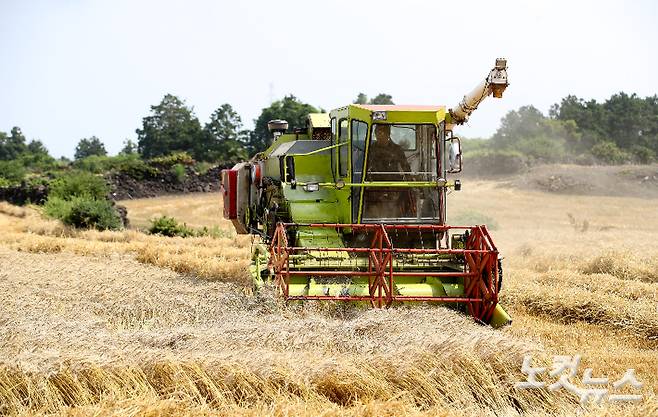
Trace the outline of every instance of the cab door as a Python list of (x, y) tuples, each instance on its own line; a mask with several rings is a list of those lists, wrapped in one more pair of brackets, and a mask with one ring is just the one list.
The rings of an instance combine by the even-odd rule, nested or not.
[(337, 140), (338, 147), (336, 151), (337, 155), (337, 179), (349, 184), (350, 176), (350, 154), (349, 150), (350, 146), (349, 139), (349, 122), (347, 118), (338, 119)]
[[(366, 143), (370, 126), (366, 122), (353, 118), (350, 122), (350, 137), (351, 151), (350, 155), (351, 161), (351, 179), (353, 184), (361, 184), (364, 180), (363, 176), (364, 167)], [(363, 193), (364, 191), (363, 187), (353, 187), (351, 193), (352, 217), (353, 223), (361, 223), (360, 219), (360, 215), (362, 204)]]
[[(349, 184), (351, 181), (351, 171), (350, 166), (351, 162), (350, 151), (349, 122), (349, 118), (348, 107), (333, 110), (330, 114), (331, 136), (332, 149), (331, 152), (331, 165), (333, 180), (336, 184)], [(351, 206), (350, 186), (336, 187), (335, 193), (338, 204), (338, 221), (341, 223), (352, 223)]]
[[(335, 149), (335, 177), (337, 182), (347, 184), (351, 184), (351, 165), (349, 127), (349, 120), (346, 116), (337, 118), (336, 141), (337, 146)], [(351, 187), (347, 186), (337, 190), (337, 196), (340, 206), (342, 222), (347, 223), (353, 223), (351, 206), (352, 206), (352, 197), (350, 191)]]

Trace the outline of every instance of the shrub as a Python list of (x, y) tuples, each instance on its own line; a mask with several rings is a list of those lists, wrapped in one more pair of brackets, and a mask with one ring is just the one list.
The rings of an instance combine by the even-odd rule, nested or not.
[(55, 197), (66, 200), (69, 200), (75, 197), (84, 197), (88, 199), (105, 200), (109, 191), (109, 187), (103, 178), (86, 172), (72, 172), (63, 175), (53, 181), (50, 188), (49, 196)]
[(170, 168), (177, 164), (189, 166), (194, 165), (195, 161), (188, 153), (184, 152), (177, 152), (169, 155), (153, 158), (148, 161), (153, 165), (158, 166), (165, 168)]
[(203, 175), (207, 173), (210, 169), (214, 167), (214, 164), (207, 162), (198, 162), (194, 165), (194, 169), (199, 175)]
[(176, 236), (185, 237), (196, 236), (196, 231), (184, 224), (180, 224), (174, 217), (162, 216), (151, 220), (150, 219), (151, 225), (148, 229), (149, 233), (172, 237)]
[(61, 220), (64, 224), (78, 228), (94, 228), (99, 230), (114, 229), (119, 229), (122, 224), (119, 216), (108, 200), (99, 200), (83, 196), (81, 197), (76, 196), (68, 200), (57, 197), (50, 196), (44, 207), (45, 213), (50, 216)]
[(630, 160), (630, 155), (626, 152), (618, 148), (616, 144), (612, 142), (604, 141), (596, 144), (591, 148), (591, 152), (596, 158), (602, 162), (610, 164), (621, 164)]
[(121, 220), (118, 214), (107, 199), (109, 188), (103, 178), (87, 172), (72, 172), (59, 177), (52, 182), (48, 198), (44, 206), (44, 211), (48, 216), (56, 218), (68, 225), (80, 228), (95, 228), (99, 230), (112, 229), (117, 229), (121, 227)]
[(113, 229), (117, 229), (121, 227), (121, 220), (109, 201), (105, 200), (98, 200), (82, 198), (73, 198), (71, 202), (70, 213), (63, 219), (64, 223), (73, 226), (80, 228), (95, 228), (99, 230)]
[(75, 160), (72, 164), (73, 167), (79, 170), (97, 174), (104, 172), (107, 168), (109, 157), (105, 156), (94, 155)]
[(151, 224), (148, 230), (150, 234), (157, 234), (170, 237), (178, 236), (181, 237), (198, 237), (207, 236), (215, 238), (229, 237), (225, 230), (223, 230), (217, 226), (214, 226), (209, 228), (205, 226), (200, 229), (191, 228), (184, 224), (179, 223), (174, 217), (162, 216), (150, 220)]
[(50, 195), (43, 207), (43, 211), (47, 216), (61, 220), (68, 215), (70, 208), (70, 201), (57, 197)]
[(646, 164), (650, 163), (654, 161), (656, 157), (656, 153), (651, 149), (644, 146), (638, 145), (633, 145), (630, 150), (633, 154), (634, 158), (637, 162), (642, 164)]
[(231, 234), (224, 229), (220, 228), (220, 227), (216, 225), (209, 228), (206, 226), (204, 226), (200, 229), (196, 229), (197, 236), (208, 236), (214, 238), (224, 238), (231, 237)]
[(35, 153), (27, 152), (20, 155), (17, 159), (23, 166), (34, 172), (41, 172), (57, 168), (59, 163), (56, 160), (46, 153)]
[(149, 165), (136, 154), (121, 154), (113, 157), (103, 156), (91, 156), (77, 160), (72, 164), (75, 168), (80, 170), (98, 174), (110, 171), (120, 172), (138, 180), (155, 176), (157, 173), (157, 169)]
[(180, 183), (184, 181), (186, 177), (186, 171), (185, 167), (181, 164), (175, 164), (171, 169), (171, 171), (175, 177), (178, 182)]
[(113, 158), (113, 162), (109, 168), (115, 171), (119, 172), (137, 180), (141, 180), (155, 177), (159, 173), (157, 169), (151, 166), (141, 159), (138, 154), (122, 154), (124, 155), (119, 155)]
[(13, 160), (9, 161), (0, 161), (0, 178), (4, 178), (10, 184), (14, 183), (18, 183), (24, 179), (26, 172), (26, 170), (22, 163), (17, 160)]

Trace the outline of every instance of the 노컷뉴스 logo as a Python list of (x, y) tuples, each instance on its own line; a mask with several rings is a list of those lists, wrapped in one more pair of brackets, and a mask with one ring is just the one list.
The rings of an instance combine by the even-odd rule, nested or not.
[[(580, 405), (585, 405), (591, 401), (599, 405), (605, 399), (611, 402), (623, 401), (634, 402), (642, 401), (642, 394), (632, 394), (610, 393), (611, 390), (605, 387), (609, 384), (610, 378), (606, 377), (594, 377), (592, 368), (585, 369), (580, 385), (573, 381), (577, 376), (581, 355), (569, 356), (554, 356), (552, 369), (546, 374), (556, 382), (550, 383), (536, 378), (540, 375), (546, 373), (547, 367), (532, 367), (532, 355), (525, 355), (521, 370), (527, 377), (526, 381), (515, 383), (515, 389), (533, 389), (546, 387), (553, 392), (562, 389), (580, 398)], [(621, 378), (612, 383), (612, 391), (616, 392), (621, 390), (628, 385), (637, 391), (644, 385), (636, 378), (634, 369), (628, 369)]]

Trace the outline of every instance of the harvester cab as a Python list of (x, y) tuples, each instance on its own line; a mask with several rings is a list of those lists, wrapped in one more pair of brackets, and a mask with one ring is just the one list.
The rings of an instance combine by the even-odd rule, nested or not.
[(499, 58), (487, 77), (456, 106), (449, 110), (442, 106), (350, 105), (321, 114), (309, 114), (306, 128), (289, 131), (287, 121), (273, 119), (268, 126), (274, 137), (271, 146), (251, 159), (222, 172), (224, 216), (232, 221), (238, 233), (260, 235), (260, 242), (254, 245), (252, 271), (255, 287), (259, 288), (266, 282), (272, 282), (285, 300), (321, 300), (352, 301), (379, 307), (409, 302), (446, 303), (473, 316), (476, 320), (497, 327), (510, 322), (510, 317), (498, 303), (498, 293), (502, 284), (502, 270), (498, 252), (485, 225), (446, 225), (446, 198), (450, 189), (460, 190), (461, 182), (447, 177), (462, 170), (462, 155), (460, 140), (452, 135), (453, 125), (463, 123), (486, 96), (500, 97), (507, 86), (506, 60)]

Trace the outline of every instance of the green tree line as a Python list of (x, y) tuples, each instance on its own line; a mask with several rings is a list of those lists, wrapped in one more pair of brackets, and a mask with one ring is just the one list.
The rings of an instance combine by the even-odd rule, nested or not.
[[(244, 128), (240, 115), (226, 102), (213, 111), (206, 123), (202, 124), (194, 113), (193, 108), (187, 105), (183, 99), (167, 93), (158, 104), (151, 106), (150, 114), (142, 118), (142, 126), (136, 130), (136, 141), (126, 140), (120, 155), (137, 155), (144, 159), (150, 159), (183, 151), (198, 161), (219, 162), (235, 162), (246, 159), (270, 145), (271, 135), (267, 128), (267, 121), (275, 119), (286, 119), (291, 129), (306, 127), (307, 114), (323, 111), (314, 106), (303, 102), (293, 95), (288, 95), (263, 109), (258, 118), (254, 120), (254, 130), (248, 130)], [(0, 161), (9, 161), (24, 158), (24, 163), (17, 162), (13, 165), (29, 165), (28, 154), (33, 160), (36, 155), (50, 162), (54, 162), (40, 141), (32, 141), (28, 143), (18, 127), (14, 127), (9, 135), (0, 131)], [(95, 136), (80, 139), (75, 149), (74, 157), (76, 161), (108, 155), (102, 140)], [(368, 104), (393, 104), (392, 96), (382, 93), (370, 100), (361, 92), (353, 103)], [(19, 171), (14, 177), (19, 176)]]
[(560, 103), (554, 104), (546, 115), (533, 106), (523, 106), (506, 114), (501, 120), (500, 126), (490, 139), (479, 139), (463, 140), (466, 156), (484, 166), (489, 165), (507, 166), (512, 171), (520, 165), (530, 165), (540, 163), (613, 164), (634, 163), (655, 163), (658, 153), (658, 96), (642, 97), (621, 92), (602, 102), (582, 99), (571, 95), (562, 99)]
[[(658, 159), (658, 96), (642, 97), (621, 92), (602, 102), (587, 100), (570, 95), (553, 105), (547, 115), (532, 106), (524, 106), (509, 112), (502, 118), (499, 128), (489, 140), (463, 140), (467, 156), (476, 159), (525, 164), (561, 162), (586, 164), (599, 163), (651, 163)], [(167, 93), (158, 104), (151, 106), (150, 113), (143, 118), (140, 128), (136, 129), (136, 141), (126, 140), (120, 155), (146, 159), (151, 159), (183, 152), (198, 161), (231, 163), (246, 159), (267, 147), (272, 139), (266, 123), (273, 119), (286, 119), (292, 129), (305, 127), (307, 114), (323, 110), (289, 95), (263, 108), (252, 130), (245, 129), (239, 114), (227, 102), (216, 108), (203, 125), (191, 108), (179, 97)], [(20, 128), (14, 126), (9, 133), (0, 132), (0, 182), (17, 182), (32, 170), (48, 171), (66, 165), (68, 161), (55, 161), (39, 139), (28, 141)], [(108, 155), (105, 146), (97, 136), (80, 139), (76, 147), (74, 165), (85, 166), (85, 161), (95, 163)], [(392, 95), (381, 93), (370, 99), (363, 93), (359, 93), (354, 102), (358, 104), (393, 104)]]
[(45, 170), (51, 168), (56, 165), (55, 159), (51, 157), (42, 142), (38, 140), (32, 140), (28, 142), (26, 138), (19, 127), (13, 127), (9, 134), (0, 131), (0, 186), (10, 183), (21, 181), (25, 176), (30, 168), (37, 166)]
[(202, 125), (189, 106), (181, 98), (167, 94), (159, 104), (151, 107), (151, 114), (143, 119), (141, 128), (137, 130), (137, 151), (143, 158), (151, 158), (177, 152), (187, 152), (195, 159), (201, 161), (216, 161), (233, 162), (249, 158), (252, 154), (265, 149), (269, 144), (271, 136), (267, 129), (267, 121), (278, 118), (287, 120), (292, 128), (304, 128), (307, 114), (320, 111), (313, 106), (302, 102), (292, 94), (274, 102), (268, 107), (263, 109), (259, 117), (254, 122), (254, 130), (244, 129), (241, 118), (228, 102), (220, 106), (212, 113), (208, 122)]

